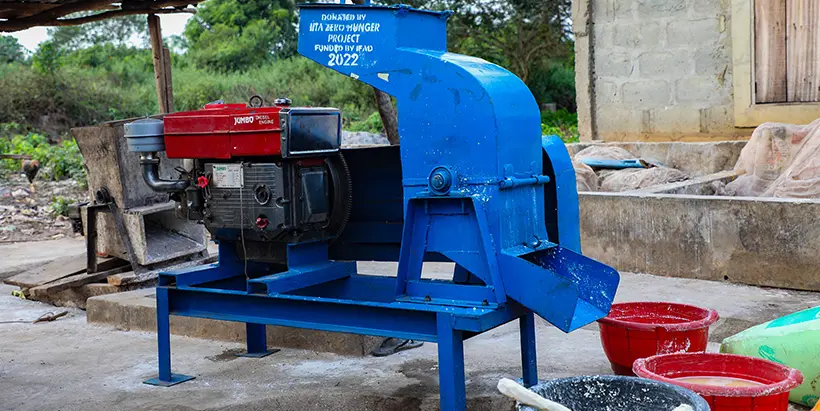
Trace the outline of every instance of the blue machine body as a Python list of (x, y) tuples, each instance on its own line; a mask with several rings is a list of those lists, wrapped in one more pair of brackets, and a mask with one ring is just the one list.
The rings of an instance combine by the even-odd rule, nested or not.
[[(398, 106), (401, 146), (343, 150), (352, 178), (353, 194), (350, 221), (336, 241), (290, 244), (287, 250), (287, 271), (275, 272), (268, 264), (240, 261), (231, 242), (220, 243), (219, 264), (161, 274), (157, 291), (160, 375), (149, 383), (169, 386), (190, 377), (171, 374), (168, 315), (184, 315), (246, 322), (249, 354), (265, 354), (265, 324), (270, 324), (438, 342), (441, 410), (465, 410), (463, 340), (513, 320), (520, 319), (523, 377), (526, 386), (537, 383), (534, 313), (567, 333), (607, 315), (619, 282), (617, 271), (580, 254), (578, 203), (574, 171), (564, 143), (556, 137), (542, 137), (537, 103), (524, 83), (509, 71), (483, 60), (446, 52), (446, 22), (451, 13), (419, 10), (404, 6), (359, 6), (311, 4), (300, 6), (299, 54), (394, 96)], [(358, 276), (355, 260), (398, 261), (398, 276)], [(455, 261), (452, 280), (421, 279), (423, 261)]]

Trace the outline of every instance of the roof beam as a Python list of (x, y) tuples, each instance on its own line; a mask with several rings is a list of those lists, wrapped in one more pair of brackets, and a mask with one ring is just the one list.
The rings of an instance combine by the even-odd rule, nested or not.
[(25, 17), (0, 21), (0, 32), (14, 32), (37, 26), (72, 26), (121, 16), (139, 14), (161, 14), (184, 13), (196, 13), (194, 8), (181, 8), (189, 4), (195, 4), (199, 1), (177, 0), (171, 0), (163, 2), (148, 2), (147, 6), (139, 7), (133, 3), (126, 9), (117, 8), (92, 15), (66, 19), (60, 18), (80, 11), (99, 10), (112, 8), (112, 0), (88, 0), (65, 4)]

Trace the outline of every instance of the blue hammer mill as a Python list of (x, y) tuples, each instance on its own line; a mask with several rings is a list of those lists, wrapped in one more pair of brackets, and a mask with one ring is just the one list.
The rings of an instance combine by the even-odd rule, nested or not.
[[(299, 54), (396, 97), (401, 145), (342, 149), (340, 142), (340, 115), (337, 110), (293, 107), (284, 98), (274, 107), (216, 104), (199, 111), (167, 115), (163, 121), (143, 120), (125, 126), (127, 138), (151, 143), (132, 145), (132, 151), (140, 152), (146, 184), (179, 200), (190, 218), (202, 221), (219, 244), (219, 263), (160, 274), (156, 291), (159, 376), (145, 383), (170, 386), (192, 378), (171, 372), (169, 315), (246, 322), (247, 351), (250, 356), (266, 355), (266, 325), (273, 325), (437, 342), (441, 410), (466, 410), (463, 341), (516, 319), (519, 323), (524, 386), (537, 384), (535, 313), (567, 333), (607, 315), (620, 279), (616, 270), (581, 255), (576, 177), (567, 151), (560, 138), (542, 137), (537, 103), (525, 84), (509, 71), (481, 59), (446, 52), (446, 23), (451, 12), (424, 11), (406, 6), (307, 4), (300, 6)], [(194, 167), (175, 180), (162, 180), (156, 174), (159, 150), (171, 158), (194, 158)], [(398, 276), (358, 275), (355, 261), (398, 261)], [(422, 279), (423, 261), (455, 262), (452, 280)], [(211, 136), (187, 128), (214, 125)]]

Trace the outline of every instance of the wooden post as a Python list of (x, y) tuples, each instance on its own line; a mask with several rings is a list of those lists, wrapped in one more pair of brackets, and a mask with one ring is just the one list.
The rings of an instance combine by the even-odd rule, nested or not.
[(383, 123), (385, 132), (390, 145), (399, 145), (399, 139), (397, 114), (390, 95), (375, 88), (373, 88), (378, 110)]
[(159, 18), (156, 14), (151, 14), (147, 16), (150, 41), (151, 45), (159, 108), (161, 114), (170, 113), (173, 109), (173, 102), (170, 65), (170, 54), (167, 49), (163, 49), (161, 30)]
[(174, 112), (174, 105), (173, 86), (172, 81), (171, 58), (170, 50), (166, 47), (163, 47), (163, 63), (165, 82), (165, 96), (167, 112)]

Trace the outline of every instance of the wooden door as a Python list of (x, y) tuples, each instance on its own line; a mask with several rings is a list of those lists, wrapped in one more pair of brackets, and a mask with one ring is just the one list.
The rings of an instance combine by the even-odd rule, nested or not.
[(754, 44), (755, 100), (756, 104), (782, 103), (820, 102), (820, 34), (820, 0), (755, 0), (754, 15)]

